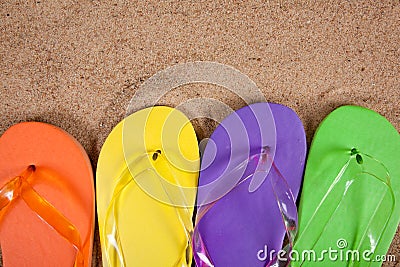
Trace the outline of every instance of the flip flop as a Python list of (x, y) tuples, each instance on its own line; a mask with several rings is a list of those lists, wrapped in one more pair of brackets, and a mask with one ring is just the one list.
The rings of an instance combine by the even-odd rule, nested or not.
[(300, 120), (294, 111), (287, 107), (278, 104), (256, 103), (245, 107), (233, 113), (223, 120), (211, 136), (206, 146), (202, 159), (197, 202), (198, 210), (193, 238), (194, 256), (197, 266), (265, 266), (277, 263), (277, 252), (281, 249), (285, 235), (289, 237), (288, 251), (296, 233), (297, 215), (295, 202), (301, 183), (306, 152), (306, 142), (304, 129)]
[(199, 153), (196, 135), (190, 122), (184, 114), (175, 109), (163, 106), (157, 106), (138, 111), (132, 114), (119, 123), (112, 131), (105, 142), (100, 153), (97, 170), (97, 204), (100, 235), (104, 266), (190, 266), (192, 259), (190, 240), (193, 230), (192, 217), (195, 200), (199, 166)]
[(94, 223), (94, 191), (92, 169), (87, 155), (82, 146), (71, 135), (56, 127), (48, 124), (36, 122), (24, 122), (11, 127), (0, 137), (0, 241), (4, 266), (91, 266), (91, 259)]
[[(398, 225), (400, 217), (400, 136), (394, 127), (383, 117), (374, 111), (359, 106), (344, 106), (335, 110), (325, 118), (319, 127), (314, 137), (308, 158), (301, 198), (299, 212), (299, 233), (294, 246), (298, 254), (293, 266), (327, 266), (379, 266), (383, 263), (375, 257), (386, 254)], [(331, 257), (321, 252), (329, 249), (338, 251)], [(303, 252), (312, 250), (315, 256), (305, 257), (301, 256)]]

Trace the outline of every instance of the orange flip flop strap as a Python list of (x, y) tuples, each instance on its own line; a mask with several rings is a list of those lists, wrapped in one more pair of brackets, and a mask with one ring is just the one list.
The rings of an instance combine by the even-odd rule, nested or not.
[[(79, 232), (75, 226), (61, 213), (51, 204), (34, 190), (32, 186), (28, 183), (27, 179), (35, 170), (35, 166), (29, 166), (27, 170), (19, 176), (15, 177), (3, 186), (0, 190), (0, 215), (4, 212), (10, 203), (17, 198), (21, 197), (30, 209), (34, 212), (45, 222), (73, 246), (77, 251), (74, 267), (78, 267), (85, 266), (84, 256), (82, 246), (81, 238)], [(1, 215), (0, 220), (3, 219)]]

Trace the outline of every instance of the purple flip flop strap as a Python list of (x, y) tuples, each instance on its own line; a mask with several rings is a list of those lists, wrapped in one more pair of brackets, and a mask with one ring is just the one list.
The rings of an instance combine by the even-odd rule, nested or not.
[[(241, 171), (248, 166), (249, 163), (253, 162), (257, 163), (256, 170), (251, 174), (239, 180), (232, 190), (259, 173), (264, 173), (269, 176), (274, 196), (282, 217), (282, 221), (285, 227), (286, 235), (288, 240), (288, 244), (283, 249), (285, 255), (285, 259), (278, 259), (278, 255), (276, 255), (264, 266), (289, 266), (290, 260), (288, 256), (292, 250), (295, 237), (297, 233), (297, 224), (298, 218), (297, 209), (294, 196), (286, 180), (277, 167), (269, 154), (269, 147), (263, 147), (260, 153), (258, 153), (251, 155), (228, 173), (226, 175), (231, 176), (235, 176), (235, 173)], [(200, 267), (213, 267), (215, 266), (201, 235), (198, 228), (200, 221), (209, 210), (216, 204), (218, 200), (216, 200), (208, 204), (199, 207), (197, 212), (196, 225), (194, 229), (192, 241), (195, 263)], [(268, 163), (269, 160), (272, 166), (269, 171), (272, 175), (268, 175)], [(208, 194), (212, 195), (212, 191)]]

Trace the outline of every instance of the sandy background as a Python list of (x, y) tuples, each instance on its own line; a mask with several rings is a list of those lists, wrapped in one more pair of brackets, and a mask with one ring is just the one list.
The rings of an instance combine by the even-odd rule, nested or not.
[[(335, 108), (344, 104), (358, 104), (375, 110), (384, 115), (400, 131), (400, 1), (372, 1), (364, 3), (341, 1), (329, 3), (310, 1), (256, 1), (243, 4), (238, 1), (213, 3), (167, 1), (160, 3), (156, 1), (132, 3), (120, 1), (59, 1), (1, 1), (0, 8), (0, 134), (17, 122), (29, 120), (44, 121), (63, 128), (78, 139), (86, 149), (95, 168), (101, 146), (114, 125), (124, 117), (126, 106), (140, 84), (154, 73), (174, 64), (202, 60), (215, 61), (233, 66), (247, 75), (256, 82), (268, 101), (285, 104), (295, 110), (303, 121), (309, 142), (322, 119)], [(201, 96), (215, 97), (236, 109), (245, 104), (236, 96), (213, 86), (186, 86), (165, 96), (161, 102), (173, 106), (192, 97)], [(205, 121), (195, 124), (200, 138), (208, 136), (215, 125)], [(100, 248), (96, 232), (94, 254), (94, 266), (101, 266)], [(389, 252), (400, 258), (400, 233), (394, 240)], [(392, 267), (398, 263), (385, 264)]]

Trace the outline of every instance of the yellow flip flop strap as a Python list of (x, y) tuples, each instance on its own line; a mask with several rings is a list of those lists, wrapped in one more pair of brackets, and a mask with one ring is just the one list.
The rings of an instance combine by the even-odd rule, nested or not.
[[(145, 177), (145, 173), (152, 172), (156, 174), (167, 196), (171, 201), (171, 203), (176, 203), (176, 199), (173, 201), (168, 191), (164, 185), (163, 177), (160, 177), (156, 172), (152, 166), (145, 169), (140, 170), (136, 173), (131, 172), (138, 163), (143, 160), (152, 157), (162, 158), (169, 168), (170, 172), (173, 176), (176, 184), (179, 186), (179, 180), (176, 178), (168, 160), (158, 151), (154, 151), (146, 153), (127, 164), (117, 180), (117, 183), (113, 191), (111, 200), (106, 212), (105, 221), (105, 225), (103, 228), (103, 233), (106, 252), (106, 258), (109, 266), (116, 266), (125, 267), (126, 265), (124, 254), (118, 228), (118, 214), (115, 212), (118, 210), (119, 198), (124, 190), (133, 182), (141, 177)], [(175, 208), (178, 217), (182, 225), (185, 230), (188, 241), (187, 245), (182, 253), (185, 255), (184, 260), (181, 257), (176, 263), (175, 266), (181, 265), (183, 260), (187, 263), (190, 261), (191, 242), (191, 238), (193, 231), (193, 227), (190, 212), (187, 205), (187, 202), (182, 191), (181, 209)], [(133, 169), (128, 167), (133, 166)]]

